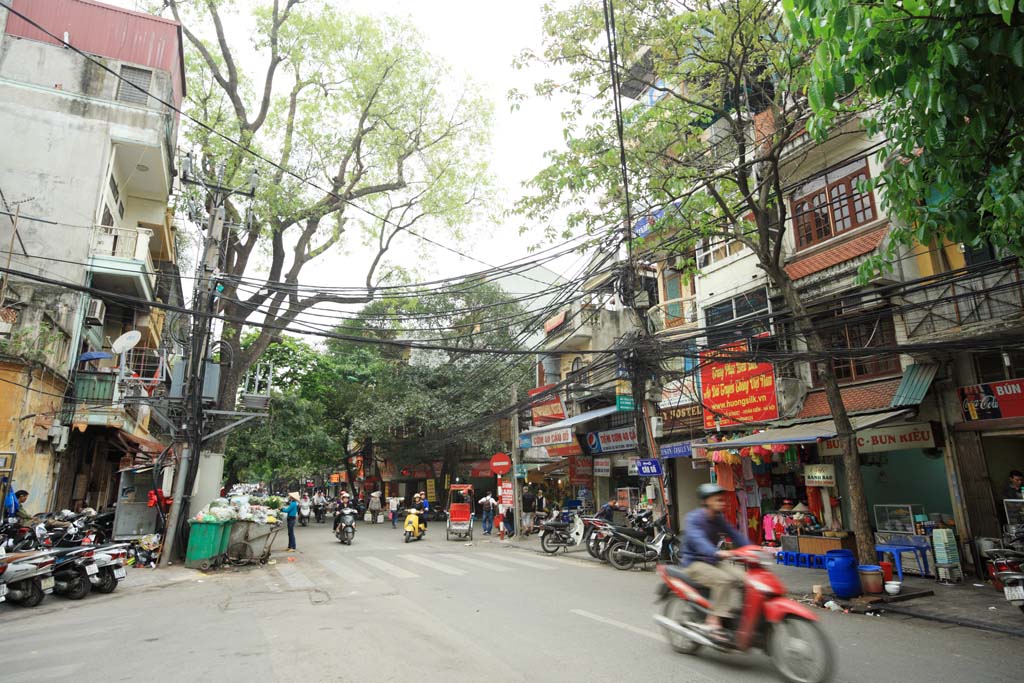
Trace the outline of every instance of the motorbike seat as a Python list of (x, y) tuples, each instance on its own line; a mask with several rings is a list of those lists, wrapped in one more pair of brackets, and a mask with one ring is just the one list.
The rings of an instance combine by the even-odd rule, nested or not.
[(640, 540), (645, 540), (648, 536), (648, 531), (641, 529), (616, 528), (616, 531), (621, 534)]
[(559, 530), (568, 528), (569, 524), (566, 522), (554, 521), (543, 522), (542, 526), (553, 529), (557, 529)]
[(705, 598), (710, 595), (710, 587), (700, 583), (689, 576), (682, 567), (674, 565), (666, 566), (666, 573), (670, 576), (685, 583), (702, 594)]

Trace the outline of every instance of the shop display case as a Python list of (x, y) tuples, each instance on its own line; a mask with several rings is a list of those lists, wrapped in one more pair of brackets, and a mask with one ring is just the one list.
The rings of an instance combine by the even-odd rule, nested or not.
[(891, 505), (874, 505), (874, 511), (876, 531), (920, 535), (925, 535), (924, 524), (928, 519), (923, 505), (913, 504), (903, 504)]
[(1004, 499), (1003, 504), (1008, 525), (1012, 527), (1016, 527), (1024, 524), (1024, 499)]

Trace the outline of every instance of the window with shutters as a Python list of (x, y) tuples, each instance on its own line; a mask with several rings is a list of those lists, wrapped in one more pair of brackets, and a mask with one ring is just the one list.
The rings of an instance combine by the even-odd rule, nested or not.
[(869, 178), (867, 166), (862, 160), (852, 172), (849, 166), (839, 172), (848, 171), (846, 175), (832, 182), (819, 181), (807, 184), (801, 196), (793, 201), (792, 208), (797, 251), (832, 238), (843, 232), (871, 222), (878, 216), (872, 193), (859, 191), (858, 186)]
[[(829, 340), (830, 348), (838, 350), (854, 350), (862, 352), (857, 354), (835, 354), (831, 361), (837, 380), (843, 383), (896, 374), (900, 371), (899, 355), (888, 350), (897, 344), (894, 322), (891, 311), (853, 314), (847, 317), (829, 316), (816, 320), (816, 326)], [(820, 373), (815, 369), (813, 379), (815, 386), (821, 386)], [(863, 353), (872, 348), (881, 349), (875, 353)], [(816, 368), (821, 363), (815, 363)]]
[(121, 69), (121, 78), (119, 82), (116, 100), (121, 102), (144, 105), (148, 104), (148, 93), (151, 83), (152, 71), (129, 66), (123, 65)]

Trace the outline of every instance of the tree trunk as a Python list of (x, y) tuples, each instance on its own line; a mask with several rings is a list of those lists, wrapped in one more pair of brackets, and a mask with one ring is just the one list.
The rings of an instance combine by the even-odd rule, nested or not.
[[(874, 541), (864, 490), (857, 442), (850, 418), (843, 402), (838, 382), (830, 359), (825, 359), (817, 368), (837, 432), (842, 451), (842, 464), (846, 474), (847, 494), (852, 519), (848, 521), (855, 536), (860, 562), (870, 562), (875, 558)], [(782, 295), (795, 320), (796, 329), (805, 337), (810, 352), (823, 355), (829, 348), (815, 327), (793, 282), (785, 271), (778, 264), (766, 264), (762, 261), (762, 267)]]

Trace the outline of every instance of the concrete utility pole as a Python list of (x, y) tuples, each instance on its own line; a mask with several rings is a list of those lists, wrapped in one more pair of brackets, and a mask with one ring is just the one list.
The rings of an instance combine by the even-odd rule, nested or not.
[(512, 442), (511, 448), (513, 467), (512, 475), (513, 487), (513, 523), (516, 538), (521, 540), (523, 536), (522, 530), (521, 499), (521, 488), (518, 477), (518, 470), (521, 459), (519, 444), (519, 421), (518, 398), (518, 382), (514, 382), (512, 388), (512, 401), (514, 409), (511, 419)]

